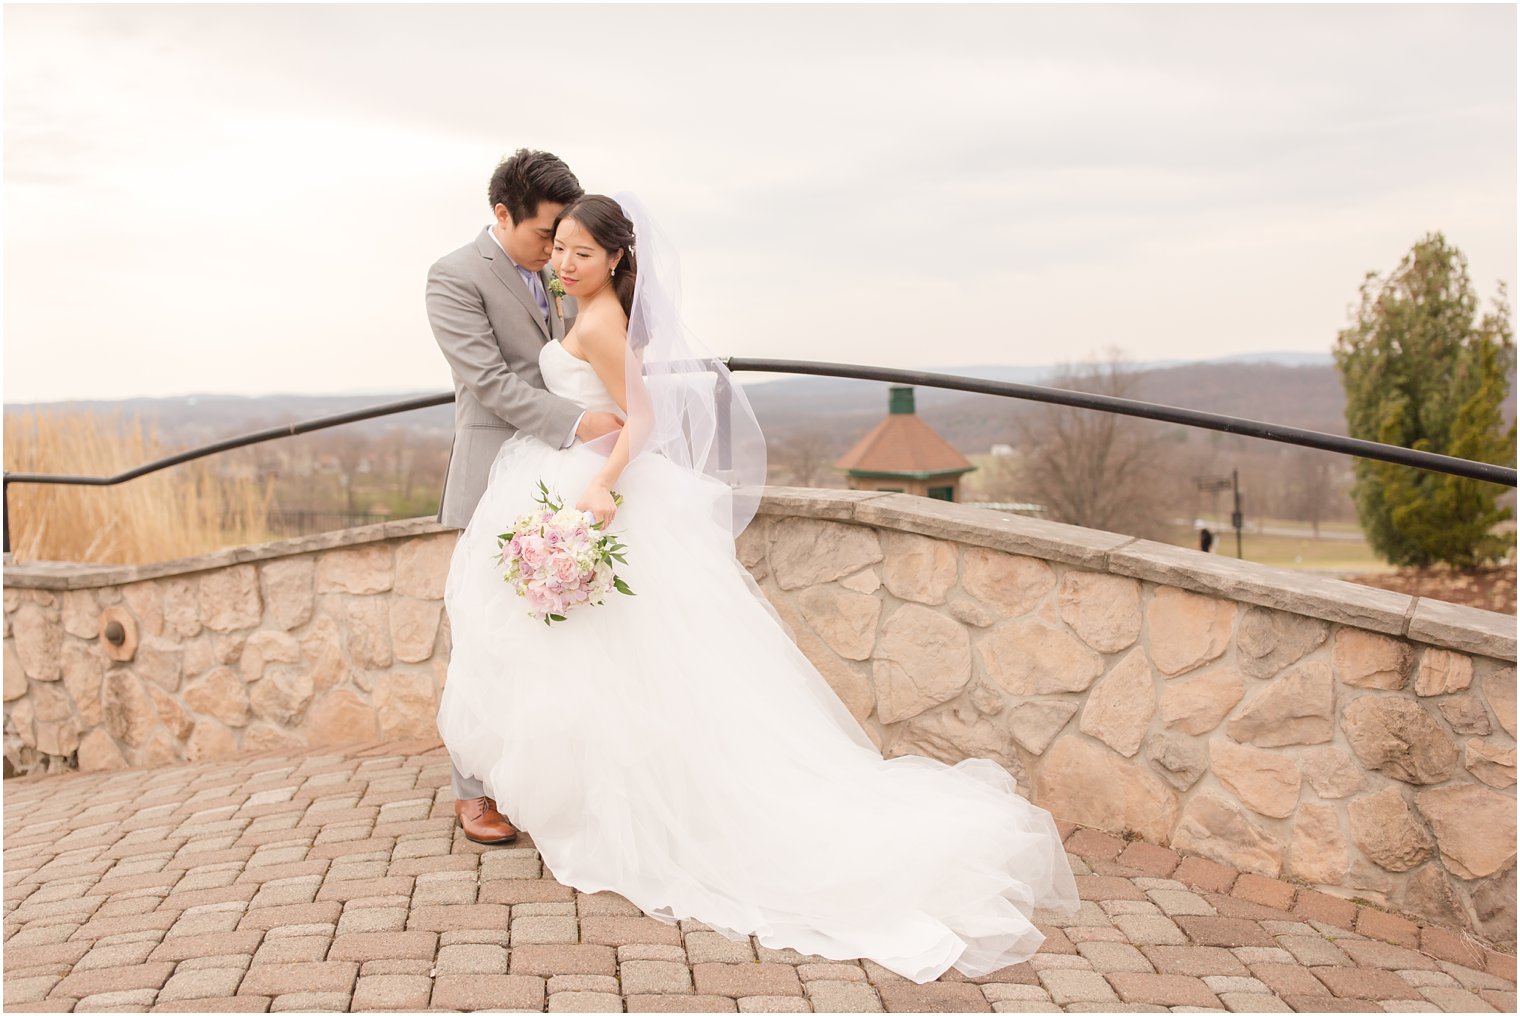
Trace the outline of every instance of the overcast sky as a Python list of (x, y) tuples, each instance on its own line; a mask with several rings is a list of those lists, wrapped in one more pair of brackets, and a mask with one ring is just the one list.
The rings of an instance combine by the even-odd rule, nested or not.
[(450, 376), (427, 326), (422, 296), (429, 263), (471, 240), (486, 220), (485, 183), (499, 158), (522, 145), (564, 156), (589, 192), (638, 191), (681, 250), (690, 325), (719, 354), (845, 361), (902, 367), (1053, 363), (1119, 345), (1134, 359), (1200, 358), (1254, 351), (1327, 352), (1367, 270), (1388, 271), (1426, 231), (1440, 230), (1466, 253), (1483, 299), (1516, 275), (1516, 15), (1514, 6), (611, 7), (553, 6), (6, 7), (4, 13), (4, 397), (7, 402), (170, 394), (445, 390)]

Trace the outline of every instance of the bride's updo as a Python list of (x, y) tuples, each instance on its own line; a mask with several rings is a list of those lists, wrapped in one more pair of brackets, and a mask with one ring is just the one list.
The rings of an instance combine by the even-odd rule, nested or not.
[(559, 224), (566, 219), (571, 219), (587, 230), (610, 257), (622, 252), (622, 259), (618, 261), (612, 283), (625, 314), (631, 317), (637, 274), (637, 265), (634, 251), (635, 237), (632, 223), (615, 200), (603, 195), (585, 195), (564, 208), (554, 222), (554, 233), (558, 231)]

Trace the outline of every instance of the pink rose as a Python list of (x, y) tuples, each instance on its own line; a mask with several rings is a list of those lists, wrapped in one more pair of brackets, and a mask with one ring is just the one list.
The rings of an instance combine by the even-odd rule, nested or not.
[(542, 566), (548, 557), (548, 550), (542, 536), (527, 536), (523, 541), (522, 550), (522, 558), (534, 571), (538, 571)]
[(556, 554), (550, 562), (549, 573), (562, 585), (574, 585), (579, 579), (579, 567), (573, 557), (567, 554)]
[(547, 583), (533, 581), (528, 584), (527, 597), (531, 610), (540, 613), (565, 613), (564, 597)]

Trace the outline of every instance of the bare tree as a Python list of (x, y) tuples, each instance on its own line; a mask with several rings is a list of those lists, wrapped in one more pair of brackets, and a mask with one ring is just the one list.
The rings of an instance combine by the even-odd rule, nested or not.
[[(1020, 422), (1025, 452), (1024, 480), (1027, 496), (1045, 505), (1050, 519), (1091, 528), (1134, 535), (1158, 535), (1166, 526), (1157, 461), (1160, 441), (1156, 426), (1137, 419), (1098, 411), (1046, 405)], [(1129, 368), (1120, 350), (1109, 350), (1101, 360), (1064, 368), (1052, 383), (1056, 387), (1118, 397), (1134, 397), (1139, 374)]]
[(1325, 520), (1335, 503), (1346, 495), (1337, 486), (1336, 468), (1339, 463), (1331, 453), (1305, 448), (1295, 448), (1290, 455), (1291, 466), (1290, 499), (1294, 518), (1312, 523), (1314, 539), (1319, 539), (1321, 522)]
[(370, 435), (354, 428), (348, 428), (346, 432), (336, 432), (328, 440), (327, 447), (339, 464), (338, 476), (343, 492), (344, 505), (342, 509), (351, 515), (358, 511), (356, 498), (361, 466), (365, 464), (372, 452), (373, 440)]
[(807, 487), (818, 486), (820, 482), (834, 477), (832, 463), (840, 453), (836, 448), (837, 438), (833, 432), (823, 426), (806, 426), (794, 431), (775, 445), (770, 453), (771, 461), (789, 485)]

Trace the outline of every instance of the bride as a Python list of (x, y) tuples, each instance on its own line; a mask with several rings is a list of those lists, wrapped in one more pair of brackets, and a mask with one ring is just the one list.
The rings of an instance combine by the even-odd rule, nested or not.
[[(933, 980), (952, 967), (972, 978), (1029, 958), (1044, 939), (1031, 920), (1035, 907), (1076, 909), (1076, 887), (1051, 815), (1018, 797), (1008, 772), (988, 759), (969, 759), (952, 766), (922, 756), (884, 757), (788, 634), (735, 554), (734, 539), (753, 516), (764, 479), (764, 443), (747, 402), (721, 362), (700, 347), (679, 321), (676, 261), (636, 198), (587, 196), (566, 207), (555, 224), (553, 265), (580, 312), (565, 339), (544, 345), (539, 360), (548, 389), (591, 410), (614, 411), (627, 422), (615, 435), (557, 450), (522, 431), (507, 441), (493, 463), (486, 491), (455, 549), (445, 589), (454, 645), (437, 721), (457, 768), (482, 780), (488, 793), (527, 831), (553, 877), (584, 892), (614, 891), (663, 922), (695, 918), (727, 936), (838, 960), (868, 958), (917, 983)], [(609, 527), (629, 547), (619, 573), (633, 590), (551, 626), (535, 620), (501, 576), (496, 536), (534, 505), (539, 483)]]

